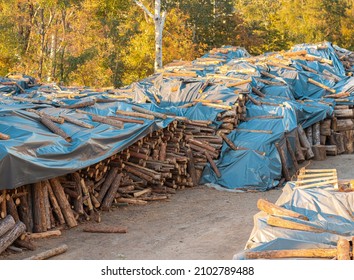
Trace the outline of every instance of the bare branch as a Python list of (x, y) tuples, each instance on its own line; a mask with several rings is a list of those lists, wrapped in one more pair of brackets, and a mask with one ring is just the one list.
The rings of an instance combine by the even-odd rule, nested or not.
[(154, 17), (152, 13), (148, 10), (144, 4), (137, 0), (134, 0), (134, 1), (140, 8), (144, 10), (144, 11), (150, 18), (154, 19)]

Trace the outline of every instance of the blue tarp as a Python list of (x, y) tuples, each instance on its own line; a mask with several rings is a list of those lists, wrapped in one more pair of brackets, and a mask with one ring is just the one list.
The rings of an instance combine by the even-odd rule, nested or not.
[[(354, 85), (354, 78), (346, 77), (344, 69), (331, 44), (325, 42), (325, 48), (318, 48), (313, 45), (297, 45), (294, 50), (305, 49), (318, 60), (323, 58), (332, 60), (332, 65), (318, 61), (308, 61), (295, 58), (289, 60), (289, 65), (285, 67), (267, 65), (263, 57), (252, 59), (244, 49), (229, 47), (206, 54), (202, 59), (192, 62), (192, 67), (196, 67), (197, 78), (173, 77), (166, 78), (161, 74), (154, 75), (118, 91), (110, 90), (103, 92), (96, 92), (87, 88), (61, 88), (60, 92), (64, 91), (81, 92), (74, 99), (48, 98), (52, 91), (54, 97), (58, 87), (54, 85), (35, 86), (35, 81), (27, 76), (19, 80), (4, 79), (0, 80), (6, 82), (16, 81), (27, 91), (23, 94), (17, 85), (2, 85), (0, 104), (0, 132), (9, 134), (12, 139), (0, 142), (0, 164), (4, 175), (0, 179), (0, 188), (11, 188), (71, 172), (93, 164), (127, 147), (153, 130), (164, 128), (173, 118), (163, 121), (145, 121), (143, 125), (127, 124), (120, 130), (110, 126), (93, 122), (90, 116), (77, 113), (73, 110), (63, 109), (59, 106), (85, 101), (92, 98), (109, 99), (118, 95), (124, 95), (126, 100), (97, 104), (83, 109), (104, 116), (113, 115), (116, 110), (130, 110), (133, 103), (150, 110), (188, 118), (194, 120), (209, 120), (218, 127), (217, 115), (223, 110), (205, 106), (194, 100), (201, 99), (221, 102), (225, 105), (232, 105), (239, 101), (239, 94), (250, 94), (254, 99), (264, 102), (260, 107), (249, 101), (247, 105), (247, 121), (240, 124), (237, 130), (231, 132), (228, 136), (235, 145), (245, 149), (233, 151), (224, 143), (220, 157), (216, 162), (222, 174), (218, 179), (209, 165), (205, 168), (201, 182), (206, 183), (218, 184), (228, 189), (245, 190), (266, 190), (277, 185), (281, 177), (281, 165), (279, 156), (274, 144), (278, 143), (283, 147), (285, 133), (290, 137), (299, 123), (305, 128), (332, 115), (334, 104), (354, 104), (354, 95), (340, 101), (324, 97), (331, 93), (308, 81), (312, 79), (334, 89), (338, 93), (343, 91), (352, 92)], [(37, 115), (25, 111), (26, 108), (39, 108), (54, 115), (67, 114), (94, 124), (94, 129), (84, 129), (68, 123), (59, 126), (73, 138), (73, 143), (68, 143), (42, 125)], [(11, 98), (11, 94), (38, 100), (34, 103), (16, 101)], [(221, 62), (201, 68), (203, 59), (213, 59), (219, 57)], [(244, 80), (251, 79), (251, 83), (237, 86), (225, 85), (226, 81), (230, 83)], [(252, 87), (256, 87), (265, 94), (267, 98), (260, 98), (252, 93)], [(271, 130), (271, 134), (246, 132), (248, 130)], [(282, 116), (282, 119), (260, 119), (256, 116)], [(221, 71), (225, 78), (224, 82), (215, 82)], [(276, 77), (263, 76), (263, 70)], [(302, 65), (309, 67), (314, 71), (307, 71)], [(186, 108), (182, 107), (189, 104), (193, 106)], [(327, 73), (332, 73), (337, 79)]]

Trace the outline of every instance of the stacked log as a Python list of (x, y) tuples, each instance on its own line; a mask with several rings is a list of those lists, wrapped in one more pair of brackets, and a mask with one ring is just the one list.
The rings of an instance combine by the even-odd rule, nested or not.
[(219, 132), (221, 132), (225, 134), (229, 134), (232, 130), (236, 129), (239, 123), (246, 120), (246, 103), (249, 97), (248, 96), (243, 94), (239, 94), (239, 97), (237, 102), (230, 109), (218, 114), (217, 119), (217, 121), (221, 122), (220, 129), (219, 127)]
[(198, 185), (201, 174), (206, 164), (210, 163), (217, 176), (221, 176), (213, 160), (218, 158), (223, 141), (222, 137), (217, 134), (217, 129), (211, 126), (209, 121), (193, 121), (184, 119), (172, 121), (165, 129), (152, 132), (125, 149), (98, 163), (73, 173), (28, 185), (12, 190), (2, 190), (0, 197), (0, 215), (3, 220), (10, 214), (15, 223), (20, 223), (24, 231), (36, 233), (45, 233), (64, 226), (70, 228), (88, 220), (96, 219), (101, 210), (107, 211), (116, 206), (131, 204), (146, 205), (149, 201), (166, 200), (179, 189)]

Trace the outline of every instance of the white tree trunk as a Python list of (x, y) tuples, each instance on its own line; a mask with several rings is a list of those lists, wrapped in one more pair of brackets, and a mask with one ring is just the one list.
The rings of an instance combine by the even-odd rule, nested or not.
[(154, 15), (139, 1), (138, 0), (134, 0), (134, 1), (149, 17), (153, 19), (155, 27), (155, 61), (154, 66), (155, 72), (163, 67), (162, 53), (163, 31), (166, 16), (166, 12), (164, 10), (161, 14), (161, 0), (155, 0), (155, 11)]

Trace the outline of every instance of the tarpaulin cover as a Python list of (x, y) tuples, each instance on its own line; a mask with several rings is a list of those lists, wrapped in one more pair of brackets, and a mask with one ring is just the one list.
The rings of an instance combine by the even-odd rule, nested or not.
[(291, 230), (278, 227), (274, 227), (267, 224), (267, 214), (263, 212), (257, 213), (254, 217), (254, 227), (247, 243), (245, 247), (245, 251), (235, 255), (233, 259), (243, 259), (246, 251), (257, 251), (287, 249), (324, 248), (335, 247), (340, 237), (346, 237), (349, 241), (354, 234), (354, 223), (353, 219), (354, 203), (354, 192), (340, 192), (331, 186), (325, 186), (316, 188), (302, 189), (296, 189), (293, 182), (290, 182), (283, 188), (283, 192), (275, 204), (309, 217), (309, 221), (304, 221), (299, 219), (284, 217), (282, 218), (315, 227), (324, 231), (323, 233), (297, 230)]
[[(44, 179), (72, 172), (95, 163), (123, 149), (154, 130), (163, 128), (173, 119), (173, 115), (186, 117), (192, 120), (211, 120), (215, 126), (221, 125), (217, 120), (218, 114), (224, 110), (206, 106), (196, 101), (201, 99), (226, 105), (233, 105), (238, 102), (241, 94), (249, 94), (256, 100), (264, 102), (260, 106), (247, 102), (247, 121), (241, 123), (238, 130), (233, 131), (227, 136), (231, 141), (242, 149), (234, 152), (224, 142), (220, 157), (216, 162), (222, 176), (218, 179), (209, 165), (205, 168), (201, 182), (217, 185), (229, 190), (266, 190), (277, 185), (281, 177), (281, 164), (279, 155), (274, 145), (276, 142), (283, 148), (285, 141), (284, 134), (289, 137), (291, 145), (295, 145), (291, 135), (299, 123), (305, 128), (332, 115), (334, 104), (354, 104), (354, 96), (351, 95), (340, 101), (327, 97), (332, 93), (313, 83), (309, 78), (333, 89), (338, 93), (345, 91), (349, 93), (354, 92), (354, 78), (345, 76), (344, 68), (330, 43), (325, 43), (321, 46), (304, 44), (295, 46), (293, 50), (305, 50), (315, 58), (310, 61), (294, 58), (286, 60), (288, 64), (281, 66), (268, 65), (263, 57), (251, 57), (244, 49), (227, 46), (209, 53), (189, 64), (198, 77), (165, 77), (161, 72), (117, 91), (96, 92), (88, 88), (77, 90), (80, 94), (71, 99), (56, 98), (55, 94), (59, 87), (55, 85), (37, 85), (31, 77), (25, 76), (21, 79), (14, 80), (7, 78), (0, 78), (0, 112), (5, 118), (0, 119), (0, 131), (11, 136), (10, 140), (0, 141), (0, 164), (3, 176), (0, 177), (0, 188), (12, 188)], [(109, 99), (120, 97), (126, 100), (119, 102), (100, 103), (83, 109), (103, 116), (113, 115), (117, 109), (130, 110), (133, 103), (153, 111), (166, 113), (171, 116), (165, 121), (145, 121), (143, 125), (127, 124), (120, 130), (110, 126), (93, 122), (90, 116), (70, 110), (57, 108), (94, 98)], [(72, 143), (68, 143), (42, 125), (37, 115), (25, 111), (26, 108), (39, 108), (54, 115), (65, 114), (71, 115), (94, 125), (94, 129), (83, 129), (69, 123), (65, 123), (59, 126), (73, 139)], [(37, 102), (22, 102), (14, 100), (11, 95), (31, 98)], [(252, 94), (252, 88), (256, 88), (266, 95), (265, 99)], [(254, 133), (246, 130), (268, 130), (272, 133)], [(275, 119), (260, 119), (264, 115), (283, 117)], [(77, 89), (61, 87), (60, 92), (75, 91)], [(333, 63), (322, 63), (321, 58), (329, 59)], [(250, 78), (251, 83), (236, 83)], [(287, 161), (291, 167), (291, 162), (287, 154)], [(11, 81), (19, 84), (11, 85)], [(218, 75), (223, 77), (220, 82)]]
[[(237, 191), (245, 189), (252, 190), (265, 191), (276, 186), (281, 178), (282, 166), (278, 152), (274, 144), (284, 145), (284, 134), (294, 131), (299, 123), (306, 127), (322, 120), (332, 113), (333, 109), (329, 105), (312, 102), (302, 102), (292, 101), (282, 98), (263, 98), (262, 100), (275, 105), (266, 105), (258, 106), (249, 101), (247, 104), (247, 116), (250, 120), (240, 124), (238, 128), (227, 136), (237, 147), (247, 148), (244, 150), (233, 151), (225, 142), (222, 148), (221, 157), (215, 162), (222, 176), (218, 178), (210, 165), (207, 165), (203, 172), (202, 183), (221, 186), (225, 188)], [(257, 118), (263, 116), (278, 116), (283, 118), (277, 119)], [(267, 131), (271, 133), (253, 132), (250, 130)], [(292, 166), (292, 162), (288, 159), (288, 166)], [(291, 148), (295, 149), (293, 140)], [(258, 99), (255, 95), (253, 99)]]
[[(96, 163), (131, 145), (139, 139), (156, 130), (166, 127), (174, 118), (169, 118), (165, 120), (145, 120), (143, 124), (126, 123), (123, 129), (118, 129), (112, 126), (92, 121), (91, 116), (77, 113), (73, 110), (50, 107), (40, 110), (54, 116), (67, 115), (94, 125), (94, 129), (86, 129), (66, 122), (59, 127), (72, 138), (72, 142), (68, 143), (61, 137), (49, 131), (40, 121), (38, 115), (22, 110), (33, 106), (24, 103), (22, 104), (0, 105), (0, 113), (7, 118), (0, 118), (0, 132), (11, 135), (11, 139), (4, 141), (0, 141), (0, 167), (1, 171), (0, 186), (8, 189), (69, 173)], [(203, 106), (197, 106), (190, 109), (177, 109), (168, 111), (175, 114), (188, 116), (192, 119), (215, 120), (218, 110)], [(106, 116), (115, 115), (116, 110), (131, 111), (132, 104), (121, 102), (97, 104), (84, 109), (88, 112)], [(143, 104), (144, 108), (160, 112), (167, 112), (151, 104)], [(75, 100), (68, 100), (67, 104), (75, 102)]]

